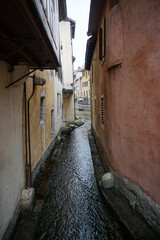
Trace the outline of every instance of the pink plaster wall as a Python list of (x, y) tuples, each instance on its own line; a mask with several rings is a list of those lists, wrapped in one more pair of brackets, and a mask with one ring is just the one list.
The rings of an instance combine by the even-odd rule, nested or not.
[[(156, 202), (160, 205), (160, 1), (158, 0), (120, 0), (120, 10), (112, 12), (108, 19), (112, 24), (108, 22), (106, 35), (112, 33), (111, 41), (108, 38), (106, 57), (108, 52), (109, 60), (102, 65), (104, 66), (99, 65), (99, 86), (98, 90), (99, 100), (102, 93), (105, 95), (105, 129), (99, 128), (97, 135), (107, 155), (112, 168), (120, 175), (129, 179), (136, 184), (148, 195)], [(122, 57), (122, 66), (117, 66), (110, 69), (106, 74), (107, 65), (111, 65)], [(98, 120), (100, 124), (100, 110), (98, 113)], [(114, 51), (113, 43), (118, 43)], [(100, 100), (98, 104), (98, 109), (100, 109)], [(118, 22), (113, 20), (119, 18)], [(120, 32), (118, 28), (122, 28)], [(110, 43), (111, 49), (109, 47)]]

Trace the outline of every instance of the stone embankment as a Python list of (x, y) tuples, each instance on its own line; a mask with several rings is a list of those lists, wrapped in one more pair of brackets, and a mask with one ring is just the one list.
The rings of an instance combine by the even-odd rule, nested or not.
[[(133, 210), (126, 198), (122, 195), (117, 186), (116, 182), (117, 181), (110, 178), (110, 182), (112, 182), (112, 186), (108, 188), (104, 188), (103, 184), (102, 183), (102, 175), (103, 177), (106, 172), (109, 172), (109, 168), (106, 167), (108, 166), (104, 166), (101, 156), (100, 150), (97, 146), (96, 144), (93, 136), (91, 130), (89, 130), (88, 133), (89, 140), (91, 151), (94, 167), (99, 190), (103, 198), (106, 202), (107, 203), (109, 203), (112, 208), (116, 213), (127, 228), (133, 237), (135, 239), (139, 240), (143, 239), (148, 240), (156, 240), (160, 239), (157, 235), (149, 226), (144, 220), (139, 213), (138, 215), (137, 212)], [(114, 186), (113, 184), (114, 181)]]

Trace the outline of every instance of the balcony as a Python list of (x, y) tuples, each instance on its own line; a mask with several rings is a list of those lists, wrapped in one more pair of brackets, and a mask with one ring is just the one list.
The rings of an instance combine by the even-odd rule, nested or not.
[(0, 61), (6, 61), (13, 65), (26, 65), (31, 68), (44, 69), (57, 69), (60, 65), (59, 40), (59, 20), (66, 17), (66, 0), (45, 1), (47, 0), (1, 0), (0, 3)]

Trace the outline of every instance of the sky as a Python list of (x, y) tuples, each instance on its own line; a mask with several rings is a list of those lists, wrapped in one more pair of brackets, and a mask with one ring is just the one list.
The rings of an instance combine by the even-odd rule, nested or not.
[(67, 5), (67, 16), (75, 21), (76, 21), (75, 36), (75, 37), (73, 40), (73, 54), (76, 59), (74, 63), (74, 67), (75, 71), (80, 65), (80, 67), (84, 66), (85, 61), (85, 57), (86, 45), (88, 37), (87, 35), (88, 27), (88, 23), (90, 4), (90, 0), (68, 0), (66, 1)]

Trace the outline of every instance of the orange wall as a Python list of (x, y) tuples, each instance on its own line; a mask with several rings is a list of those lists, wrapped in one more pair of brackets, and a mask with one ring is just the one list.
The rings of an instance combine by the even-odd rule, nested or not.
[[(98, 62), (98, 76), (96, 80), (98, 83), (97, 99), (98, 121), (98, 125), (101, 126), (101, 110), (100, 97), (104, 93), (105, 105), (105, 124), (104, 129), (101, 127), (96, 128), (97, 136), (109, 160), (109, 162), (113, 170), (123, 177), (127, 178), (137, 185), (156, 202), (160, 205), (160, 123), (160, 52), (160, 4), (159, 0), (146, 1), (142, 0), (129, 1), (119, 0), (120, 7), (116, 6), (108, 14), (107, 5), (105, 10), (107, 31), (106, 34), (107, 38), (106, 55), (104, 63)], [(92, 83), (92, 92), (95, 92), (95, 83)], [(98, 40), (96, 47), (98, 49)]]

